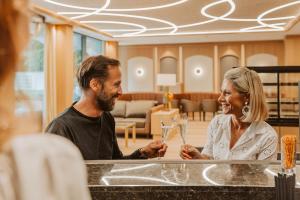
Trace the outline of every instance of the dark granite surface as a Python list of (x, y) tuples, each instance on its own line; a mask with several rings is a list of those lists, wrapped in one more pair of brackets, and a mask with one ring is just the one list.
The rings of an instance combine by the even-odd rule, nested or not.
[[(89, 178), (89, 186), (93, 199), (209, 199), (240, 199), (259, 199), (270, 200), (276, 198), (274, 177), (281, 169), (278, 162), (273, 163), (263, 162), (237, 162), (204, 161), (198, 162), (160, 161), (105, 161), (92, 161), (87, 163)], [(298, 196), (300, 192), (300, 177), (297, 173), (297, 181), (296, 192)], [(297, 165), (298, 172), (300, 172), (300, 165)]]

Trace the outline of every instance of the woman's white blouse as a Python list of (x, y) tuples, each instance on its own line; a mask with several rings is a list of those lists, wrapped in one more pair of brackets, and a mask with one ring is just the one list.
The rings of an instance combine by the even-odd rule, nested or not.
[(278, 139), (276, 131), (267, 123), (263, 121), (258, 122), (254, 122), (250, 125), (231, 149), (230, 150), (231, 126), (231, 115), (220, 114), (213, 118), (209, 125), (208, 130), (208, 139), (206, 144), (203, 149), (202, 154), (208, 155), (214, 159), (219, 160), (267, 160), (276, 158), (277, 146)]

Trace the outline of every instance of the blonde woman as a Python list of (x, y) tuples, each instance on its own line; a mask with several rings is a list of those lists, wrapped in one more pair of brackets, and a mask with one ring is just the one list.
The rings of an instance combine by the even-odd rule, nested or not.
[(278, 139), (275, 130), (268, 124), (264, 120), (268, 117), (268, 113), (261, 81), (257, 73), (244, 67), (237, 68), (231, 69), (225, 73), (220, 96), (218, 100), (222, 108), (223, 114), (217, 115), (210, 123), (208, 129), (208, 140), (201, 153), (194, 147), (190, 145), (184, 145), (181, 150), (180, 155), (183, 159), (205, 159), (228, 160), (267, 160), (276, 158), (277, 143)]
[(16, 94), (14, 92), (14, 83), (15, 73), (20, 63), (22, 52), (27, 45), (29, 34), (29, 15), (28, 2), (25, 0), (0, 0), (0, 99), (1, 97), (0, 106), (0, 200), (38, 200), (45, 199), (68, 200), (86, 200), (90, 199), (86, 179), (86, 172), (82, 158), (79, 152), (75, 146), (66, 140), (60, 137), (51, 135), (33, 134), (35, 125), (33, 118), (28, 116), (20, 118), (14, 115)]

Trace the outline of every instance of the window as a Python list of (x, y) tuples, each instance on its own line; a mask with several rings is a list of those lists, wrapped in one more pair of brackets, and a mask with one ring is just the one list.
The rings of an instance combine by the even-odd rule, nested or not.
[(87, 57), (90, 56), (98, 55), (102, 53), (102, 41), (89, 37), (87, 37), (86, 40), (86, 55)]
[[(94, 38), (83, 35), (78, 33), (74, 33), (73, 41), (74, 51), (74, 71), (76, 72), (80, 64), (83, 60), (83, 59), (88, 57), (91, 56), (98, 55), (103, 53), (103, 45), (102, 41)], [(73, 97), (73, 101), (76, 101), (80, 99), (81, 93), (76, 77), (76, 75), (74, 75), (74, 86)]]
[[(24, 64), (20, 70), (16, 74), (15, 86), (15, 90), (19, 93), (25, 94), (30, 99), (34, 109), (33, 111), (40, 116), (40, 127), (42, 127), (42, 118), (45, 106), (45, 96), (44, 91), (45, 93), (44, 74), (44, 56), (45, 34), (45, 28), (43, 23), (31, 23), (30, 27), (31, 33), (31, 40), (27, 49), (24, 54)], [(21, 114), (28, 111), (28, 107), (20, 101), (17, 105), (16, 110), (16, 114)]]

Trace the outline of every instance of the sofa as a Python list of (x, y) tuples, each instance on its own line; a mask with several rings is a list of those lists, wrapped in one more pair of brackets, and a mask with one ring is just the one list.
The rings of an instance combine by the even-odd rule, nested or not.
[[(151, 135), (151, 114), (162, 109), (164, 105), (157, 105), (157, 101), (153, 100), (133, 100), (131, 101), (117, 100), (113, 110), (112, 109), (111, 113), (114, 117), (116, 124), (120, 122), (135, 122), (136, 124), (136, 134), (139, 135), (144, 135), (148, 137), (152, 136)], [(119, 131), (121, 130), (116, 130), (117, 132), (115, 133), (123, 133)]]

